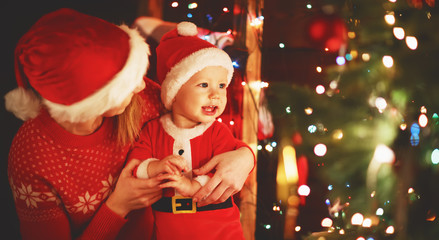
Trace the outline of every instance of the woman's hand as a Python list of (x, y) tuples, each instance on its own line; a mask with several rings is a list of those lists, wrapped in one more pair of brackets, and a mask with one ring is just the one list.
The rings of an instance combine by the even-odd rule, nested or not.
[(223, 202), (229, 198), (232, 195), (240, 191), (254, 165), (254, 157), (250, 150), (246, 147), (241, 147), (239, 149), (214, 156), (211, 160), (199, 169), (194, 169), (193, 172), (198, 175), (205, 175), (213, 169), (217, 169), (214, 175), (193, 197), (194, 201), (198, 202), (197, 206), (202, 206), (210, 204)]
[(131, 211), (149, 206), (161, 198), (162, 194), (162, 190), (159, 186), (160, 182), (157, 178), (143, 179), (139, 179), (133, 176), (132, 172), (137, 165), (139, 165), (140, 161), (135, 159), (128, 163), (124, 169), (122, 169), (114, 190), (106, 201), (107, 206), (114, 212), (122, 217), (124, 217)]

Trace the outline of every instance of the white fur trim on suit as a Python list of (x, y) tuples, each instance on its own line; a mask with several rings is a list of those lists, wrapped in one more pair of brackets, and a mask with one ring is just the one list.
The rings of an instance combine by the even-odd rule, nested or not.
[(202, 70), (206, 67), (211, 66), (221, 66), (225, 68), (228, 72), (227, 78), (229, 84), (232, 78), (234, 69), (232, 62), (228, 54), (222, 50), (215, 47), (210, 48), (205, 48), (195, 52), (184, 58), (171, 69), (167, 74), (162, 84), (161, 98), (166, 108), (170, 111), (172, 104), (173, 100), (181, 86), (189, 80), (193, 75)]
[(211, 122), (206, 123), (202, 123), (198, 125), (193, 128), (180, 128), (173, 123), (170, 112), (167, 114), (163, 115), (160, 119), (160, 121), (166, 133), (168, 133), (175, 140), (190, 140), (203, 134), (207, 128), (208, 129), (213, 123), (213, 121)]
[(136, 169), (135, 173), (134, 174), (137, 178), (146, 179), (150, 178), (149, 177), (148, 172), (148, 165), (153, 161), (159, 161), (159, 159), (155, 158), (149, 158), (140, 163)]
[(210, 179), (211, 178), (207, 175), (202, 175), (195, 177), (194, 180), (200, 183), (201, 186), (205, 186), (206, 184)]
[[(149, 60), (150, 50), (143, 37), (141, 37), (137, 30), (131, 29), (125, 25), (119, 27), (126, 32), (129, 36), (130, 51), (125, 65), (120, 72), (115, 75), (111, 81), (96, 92), (82, 100), (71, 105), (65, 105), (52, 102), (46, 99), (42, 99), (42, 103), (46, 105), (51, 116), (59, 121), (82, 122), (101, 115), (112, 108), (117, 107), (124, 101), (141, 82), (149, 65)], [(27, 120), (36, 117), (38, 114), (41, 102), (34, 94), (31, 90), (22, 91), (14, 89), (11, 94), (7, 93), (8, 97), (5, 96), (8, 110), (14, 113), (14, 115), (23, 120)], [(18, 91), (23, 93), (12, 93)]]

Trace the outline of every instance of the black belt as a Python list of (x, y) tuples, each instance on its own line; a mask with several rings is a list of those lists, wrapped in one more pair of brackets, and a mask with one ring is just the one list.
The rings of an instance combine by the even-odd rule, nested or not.
[(163, 197), (151, 206), (155, 211), (166, 212), (177, 214), (180, 213), (194, 213), (198, 211), (205, 211), (221, 209), (229, 208), (233, 206), (231, 196), (225, 202), (217, 204), (212, 204), (200, 207), (196, 207), (196, 202), (192, 202), (192, 198), (183, 197), (179, 196), (172, 197)]

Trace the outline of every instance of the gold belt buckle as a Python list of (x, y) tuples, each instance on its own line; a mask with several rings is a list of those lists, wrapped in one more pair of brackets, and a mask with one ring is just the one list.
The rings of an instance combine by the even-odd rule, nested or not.
[(177, 196), (173, 196), (172, 199), (172, 211), (174, 214), (187, 213), (195, 213), (196, 211), (196, 203), (191, 199), (193, 198), (187, 197)]

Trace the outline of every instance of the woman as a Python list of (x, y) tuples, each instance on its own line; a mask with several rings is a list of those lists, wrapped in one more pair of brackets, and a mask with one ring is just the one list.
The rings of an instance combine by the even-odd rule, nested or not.
[[(128, 150), (144, 122), (159, 116), (160, 110), (158, 85), (144, 78), (148, 63), (149, 48), (136, 31), (123, 26), (118, 27), (103, 20), (68, 9), (61, 9), (43, 16), (20, 40), (15, 52), (17, 88), (6, 95), (6, 108), (25, 121), (14, 138), (9, 154), (8, 175), (13, 193), (23, 239), (134, 239), (150, 239), (152, 232), (152, 219), (150, 214), (136, 214), (131, 210), (140, 209), (149, 213), (149, 206), (161, 197), (158, 178), (138, 179), (132, 176), (132, 171), (139, 164), (136, 160), (124, 166)], [(254, 164), (250, 150), (243, 148), (216, 157), (197, 171), (202, 174), (216, 167), (216, 175), (195, 195), (202, 205), (224, 201), (232, 194), (239, 191)]]

